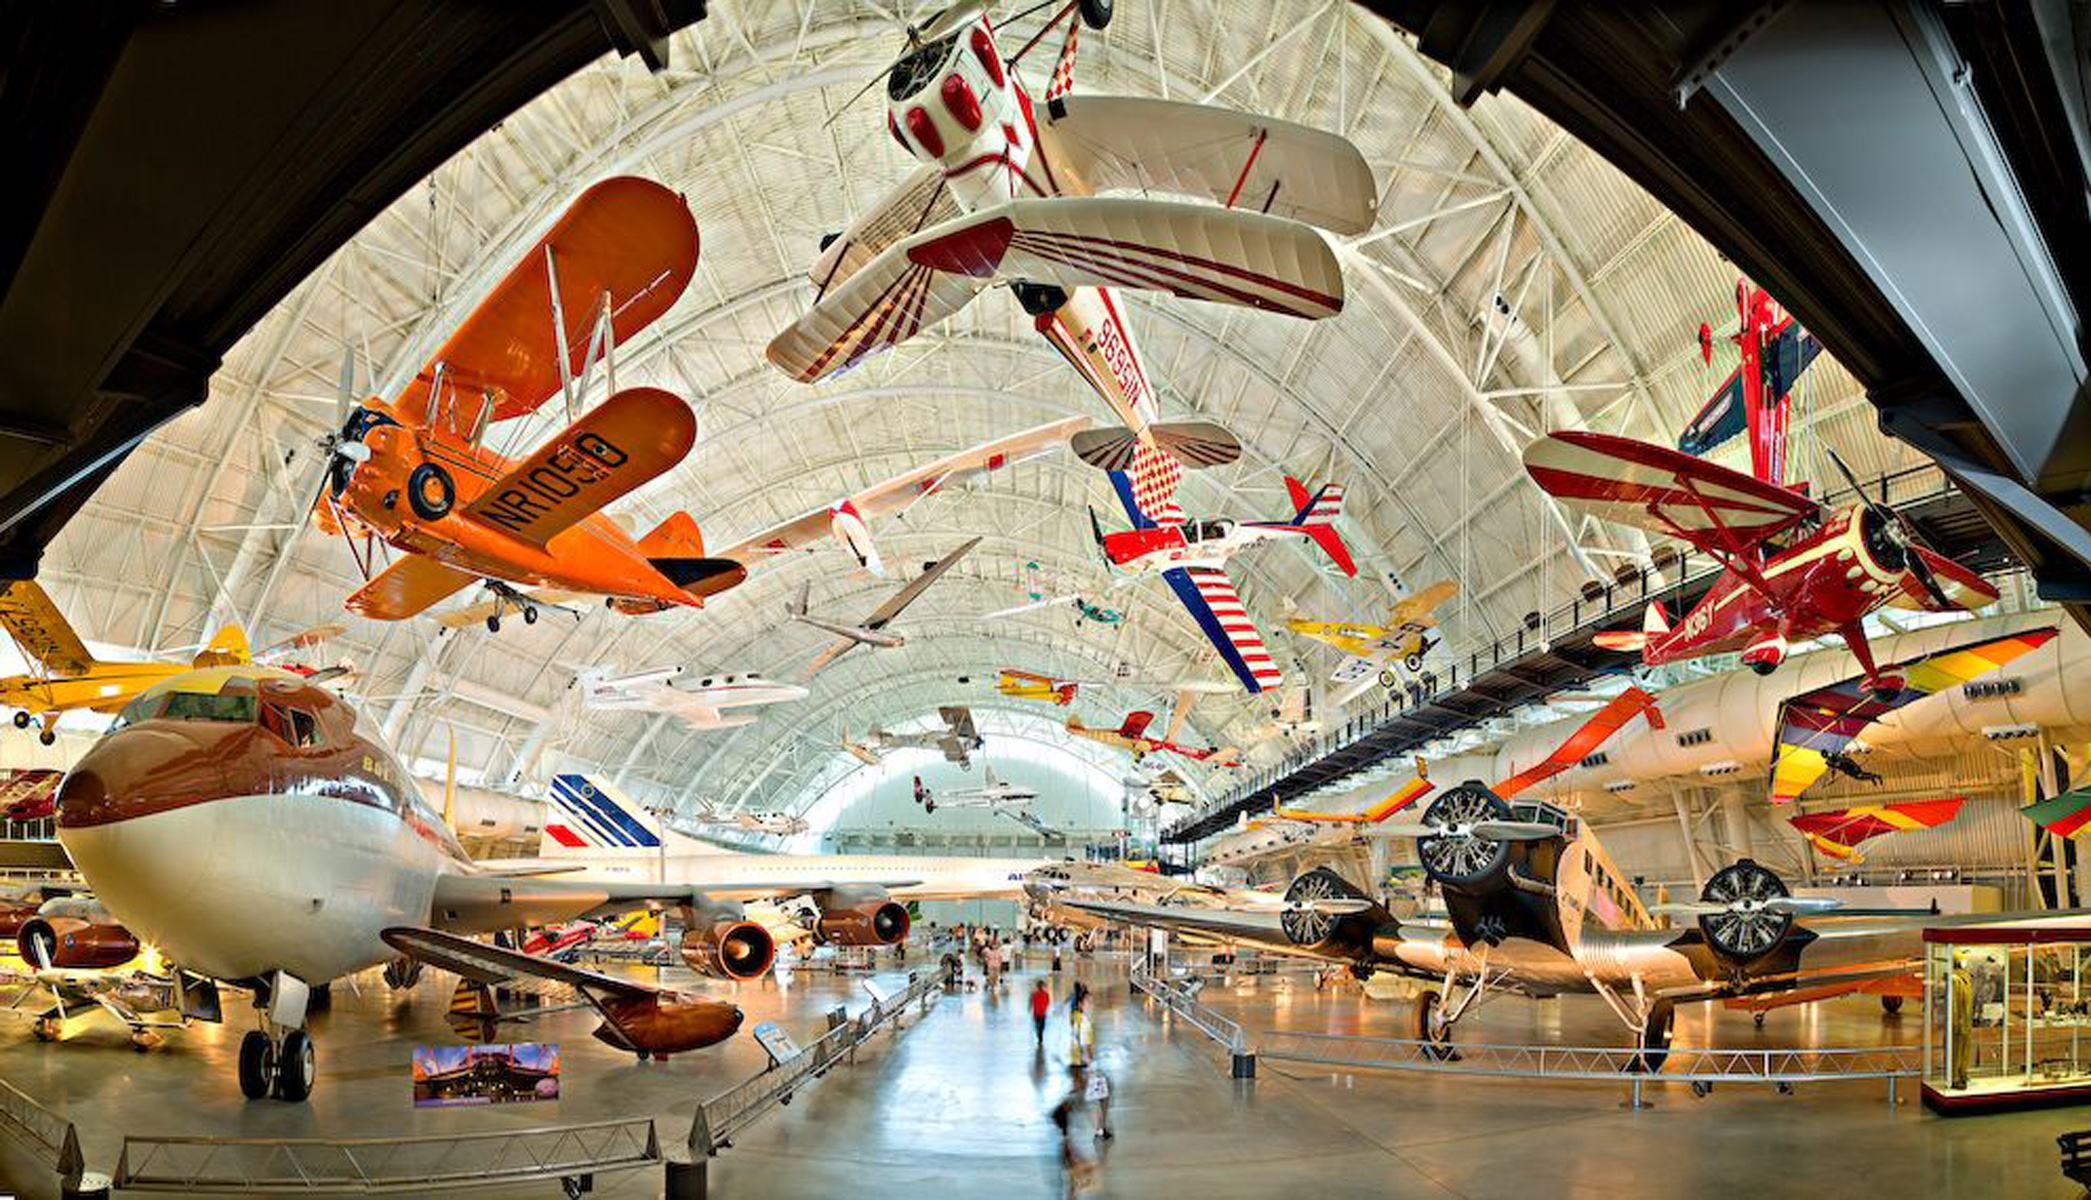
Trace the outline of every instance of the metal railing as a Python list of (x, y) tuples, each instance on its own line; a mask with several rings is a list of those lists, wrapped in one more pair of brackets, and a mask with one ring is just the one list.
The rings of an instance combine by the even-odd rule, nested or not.
[(113, 1184), (124, 1190), (269, 1194), (373, 1194), (455, 1187), (499, 1186), (534, 1181), (584, 1181), (599, 1173), (660, 1166), (664, 1160), (653, 1119), (626, 1119), (562, 1126), (448, 1135), (346, 1139), (289, 1139), (125, 1136)]
[(1920, 1075), (1922, 1048), (1913, 1046), (1839, 1048), (1701, 1049), (1679, 1047), (1662, 1052), (1658, 1071), (1646, 1070), (1651, 1053), (1630, 1047), (1588, 1047), (1459, 1042), (1450, 1044), (1398, 1038), (1250, 1030), (1197, 1001), (1195, 987), (1153, 976), (1143, 966), (1134, 967), (1133, 985), (1222, 1046), (1238, 1061), (1245, 1057), (1369, 1069), (1408, 1070), (1462, 1075), (1628, 1083), (1633, 1107), (1641, 1108), (1643, 1083), (1688, 1083), (1702, 1096), (1721, 1083), (1755, 1083), (1787, 1089), (1797, 1083), (1885, 1080), (1890, 1104), (1896, 1104), (1898, 1081)]
[(0, 1080), (0, 1130), (26, 1146), (58, 1176), (62, 1187), (69, 1192), (79, 1190), (84, 1174), (84, 1160), (75, 1126), (71, 1121), (42, 1105), (4, 1080)]
[(798, 1090), (822, 1075), (838, 1061), (853, 1056), (855, 1050), (889, 1024), (897, 1029), (900, 1018), (918, 1003), (925, 1012), (944, 992), (941, 975), (912, 972), (905, 990), (877, 1002), (853, 1020), (831, 1013), (829, 1030), (798, 1053), (700, 1104), (694, 1116), (687, 1144), (692, 1159), (699, 1162), (730, 1146), (733, 1137), (776, 1105), (788, 1102)]
[[(1172, 824), (1163, 836), (1197, 826), (1220, 813), (1232, 811), (1270, 790), (1276, 782), (1373, 734), (1391, 720), (1471, 684), (1478, 677), (1547, 647), (1588, 625), (1643, 611), (1647, 602), (1716, 578), (1723, 569), (1718, 561), (1703, 552), (1683, 548), (1663, 558), (1660, 566), (1644, 565), (1618, 571), (1609, 581), (1589, 581), (1578, 596), (1550, 611), (1531, 614), (1510, 633), (1444, 648), (1434, 654), (1421, 679), (1389, 693), (1379, 704), (1350, 717), (1343, 724), (1293, 748), (1283, 759), (1244, 778), (1226, 793)], [(1935, 501), (1957, 490), (1938, 466), (1926, 463), (1884, 475), (1865, 484), (1867, 497), (1881, 496), (1897, 508)], [(1832, 507), (1856, 498), (1850, 487), (1839, 487), (1822, 497)]]

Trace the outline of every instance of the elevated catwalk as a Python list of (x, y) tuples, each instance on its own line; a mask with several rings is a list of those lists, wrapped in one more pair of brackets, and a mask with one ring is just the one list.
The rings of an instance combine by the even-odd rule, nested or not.
[[(1623, 1111), (1619, 1089), (1602, 1086), (1335, 1072), (1265, 1061), (1255, 1082), (1231, 1082), (1226, 1059), (1198, 1032), (1173, 1028), (1129, 995), (1120, 961), (1073, 962), (1055, 986), (1061, 997), (1077, 971), (1099, 989), (1098, 1034), (1116, 1093), (1111, 1116), (1119, 1137), (1103, 1146), (1102, 1196), (1237, 1200), (1293, 1194), (1317, 1197), (1758, 1196), (2064, 1197), (2077, 1194), (2057, 1174), (2054, 1135), (2086, 1123), (2078, 1110), (1955, 1121), (1927, 1117), (1911, 1102), (1889, 1110), (1877, 1083), (1812, 1085), (1787, 1098), (1760, 1087), (1723, 1089), (1696, 1101), (1683, 1086), (1653, 1086), (1651, 1111)], [(697, 1099), (762, 1068), (762, 1051), (745, 1035), (718, 1051), (642, 1067), (588, 1038), (589, 1018), (572, 1012), (544, 1018), (542, 1036), (565, 1047), (565, 1096), (555, 1104), (431, 1112), (409, 1108), (406, 1062), (414, 1042), (445, 1039), (442, 989), (425, 987), (401, 1004), (372, 981), (341, 993), (319, 1026), (321, 1082), (310, 1105), (243, 1104), (231, 1076), (232, 1035), (202, 1028), (144, 1056), (99, 1026), (54, 1049), (0, 1025), (0, 1076), (55, 1103), (81, 1125), (92, 1164), (111, 1163), (122, 1132), (366, 1136), (654, 1115), (679, 1138)], [(873, 1200), (988, 1194), (1019, 1200), (1060, 1196), (1059, 1135), (1046, 1113), (1067, 1087), (1060, 1036), (1035, 1050), (1020, 974), (1005, 994), (949, 996), (911, 1033), (878, 1039), (860, 1058), (738, 1138), (713, 1164), (712, 1196)], [(1258, 1027), (1399, 1036), (1407, 1005), (1268, 977), (1236, 988), (1212, 984), (1202, 1000)], [(1773, 1013), (1761, 1033), (1742, 1015), (1697, 1008), (1679, 1014), (1678, 1045), (1863, 1045), (1904, 1040), (1915, 1032), (1885, 1023), (1870, 1000)], [(1617, 1026), (1595, 1001), (1543, 1006), (1506, 999), (1481, 1008), (1460, 1027), (1463, 1038), (1609, 1044)], [(853, 979), (801, 974), (791, 985), (741, 988), (751, 1022), (775, 1018), (806, 1041), (838, 998), (863, 996)], [(37, 1198), (56, 1193), (10, 1149), (0, 1154), (0, 1183)], [(598, 1197), (657, 1196), (657, 1174), (600, 1177)], [(1082, 1150), (1098, 1147), (1078, 1121)]]

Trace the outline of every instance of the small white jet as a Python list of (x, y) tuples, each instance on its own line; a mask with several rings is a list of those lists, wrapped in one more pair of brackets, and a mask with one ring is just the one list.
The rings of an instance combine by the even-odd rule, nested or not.
[(971, 752), (981, 747), (983, 740), (978, 732), (970, 709), (963, 706), (942, 706), (937, 710), (945, 728), (911, 733), (894, 733), (881, 729), (873, 729), (861, 742), (845, 739), (842, 744), (844, 749), (866, 765), (878, 765), (887, 751), (910, 748), (940, 750), (947, 760), (969, 770)]
[(940, 805), (951, 808), (982, 808), (997, 811), (1026, 808), (1039, 796), (1035, 789), (999, 779), (990, 764), (984, 768), (985, 780), (983, 787), (946, 792), (941, 799), (935, 797), (923, 782), (920, 776), (915, 776), (915, 798), (930, 813)]
[(890, 623), (952, 566), (978, 544), (982, 538), (974, 537), (937, 562), (927, 565), (922, 573), (888, 598), (860, 624), (850, 624), (813, 616), (809, 612), (810, 584), (802, 584), (795, 596), (787, 605), (787, 614), (791, 620), (837, 635), (838, 640), (828, 646), (808, 664), (805, 675), (810, 678), (845, 654), (863, 644), (879, 648), (894, 648), (906, 644), (904, 635), (887, 631)]
[(757, 718), (753, 713), (728, 713), (724, 710), (803, 700), (810, 694), (804, 686), (778, 682), (753, 674), (701, 674), (691, 666), (675, 665), (618, 675), (599, 668), (583, 671), (577, 676), (586, 708), (593, 711), (642, 710), (673, 714), (696, 730), (720, 730), (753, 724)]

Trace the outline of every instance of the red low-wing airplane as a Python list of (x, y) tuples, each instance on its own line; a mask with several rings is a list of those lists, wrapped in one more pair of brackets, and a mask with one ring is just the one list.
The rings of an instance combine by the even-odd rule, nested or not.
[(1862, 624), (1864, 617), (1885, 606), (1939, 612), (1979, 609), (1997, 600), (1998, 592), (1977, 574), (1923, 546), (1895, 510), (1867, 500), (1852, 479), (1858, 503), (1834, 510), (1791, 488), (1776, 485), (1666, 447), (1587, 431), (1562, 431), (1536, 441), (1524, 452), (1525, 467), (1541, 488), (1565, 503), (1600, 517), (1679, 538), (1719, 560), (1725, 570), (1694, 609), (1674, 626), (1660, 603), (1650, 603), (1641, 632), (1599, 634), (1600, 646), (1639, 651), (1650, 665), (1739, 650), (1744, 663), (1762, 675), (1781, 665), (1792, 642), (1835, 634), (1844, 638), (1857, 659), (1869, 689), (1886, 694), (1900, 689), (1903, 680), (1876, 667)]
[[(707, 557), (693, 518), (678, 511), (636, 542), (599, 510), (680, 463), (695, 441), (696, 418), (682, 398), (652, 387), (627, 388), (610, 396), (517, 463), (481, 445), (489, 425), (533, 412), (556, 395), (576, 396), (593, 364), (619, 341), (627, 341), (674, 305), (694, 272), (698, 256), (698, 230), (682, 197), (649, 180), (617, 176), (588, 188), (393, 400), (370, 399), (346, 412), (339, 433), (322, 442), (329, 458), (314, 510), (323, 530), (366, 534), (358, 562), (370, 576), (372, 539), (405, 553), (347, 599), (347, 609), (376, 619), (403, 620), (481, 579), (533, 621), (537, 608), (515, 590), (520, 585), (607, 596), (614, 609), (634, 614), (692, 605), (745, 579), (743, 564)], [(486, 624), (498, 630), (498, 609)]]

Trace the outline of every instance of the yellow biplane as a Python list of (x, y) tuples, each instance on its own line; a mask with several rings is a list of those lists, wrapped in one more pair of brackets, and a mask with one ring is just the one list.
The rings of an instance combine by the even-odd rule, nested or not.
[[(252, 658), (244, 632), (236, 625), (225, 625), (190, 661), (104, 661), (96, 659), (37, 582), (24, 580), (0, 586), (0, 623), (37, 672), (0, 678), (0, 707), (14, 710), (13, 719), (18, 729), (40, 723), (39, 740), (47, 746), (55, 741), (54, 727), (61, 713), (80, 709), (112, 714), (154, 684), (196, 668), (247, 663)], [(338, 626), (307, 631), (264, 652), (308, 646), (340, 630)]]
[(1425, 654), (1438, 642), (1428, 632), (1437, 625), (1431, 614), (1459, 591), (1456, 581), (1437, 582), (1395, 603), (1385, 626), (1292, 619), (1285, 623), (1291, 631), (1328, 644), (1350, 655), (1331, 672), (1331, 682), (1343, 684), (1357, 683), (1377, 675), (1381, 685), (1393, 689), (1399, 680), (1392, 666), (1398, 662), (1413, 674), (1421, 670)]

